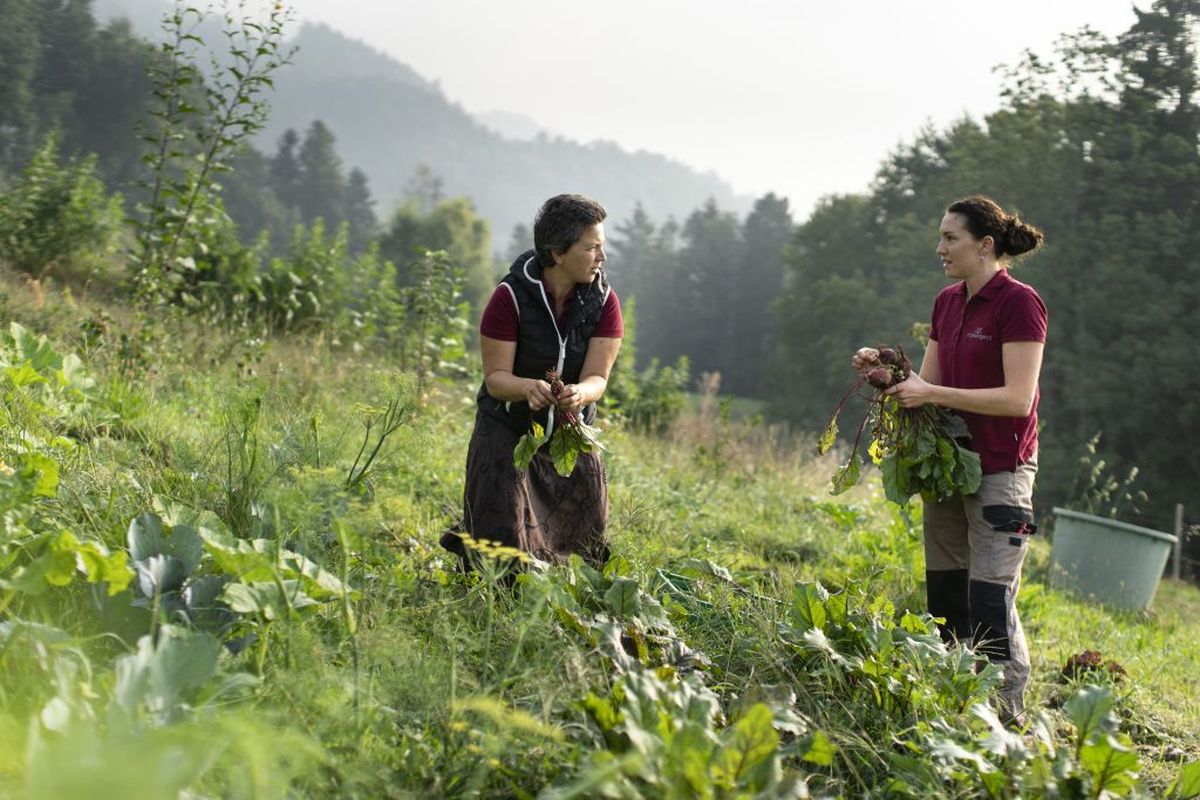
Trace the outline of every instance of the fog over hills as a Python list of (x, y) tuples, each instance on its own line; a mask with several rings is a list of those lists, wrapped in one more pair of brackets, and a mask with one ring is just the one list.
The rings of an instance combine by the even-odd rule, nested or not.
[[(575, 190), (595, 197), (606, 205), (614, 223), (627, 218), (639, 201), (654, 219), (682, 218), (712, 197), (721, 208), (745, 213), (753, 199), (735, 194), (728, 182), (712, 172), (699, 172), (665, 155), (628, 151), (609, 141), (577, 142), (552, 135), (553, 120), (540, 121), (498, 110), (476, 117), (448, 98), (436, 83), (389, 55), (348, 37), (326, 25), (304, 23), (291, 39), (298, 49), (292, 63), (277, 74), (270, 118), (256, 145), (270, 155), (283, 132), (290, 127), (301, 133), (315, 119), (322, 119), (336, 135), (338, 151), (347, 167), (357, 166), (367, 173), (381, 218), (402, 202), (417, 168), (426, 164), (441, 178), (446, 196), (467, 195), (491, 224), (494, 250), (504, 248), (515, 224), (530, 224), (536, 208), (547, 196)], [(158, 28), (156, 8), (166, 8), (156, 0), (102, 0), (94, 6), (100, 17), (129, 16), (140, 33), (153, 38)], [(220, 35), (205, 37), (215, 43)]]

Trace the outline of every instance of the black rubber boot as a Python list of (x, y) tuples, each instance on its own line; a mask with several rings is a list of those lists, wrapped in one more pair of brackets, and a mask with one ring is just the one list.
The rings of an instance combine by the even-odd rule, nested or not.
[(1007, 586), (990, 582), (971, 580), (969, 586), (970, 630), (974, 640), (976, 651), (992, 661), (1009, 661), (1011, 657), (1008, 624), (1008, 608), (1006, 602)]
[(939, 633), (947, 645), (957, 640), (969, 641), (972, 631), (969, 600), (969, 574), (967, 569), (960, 570), (939, 570), (926, 572), (928, 609), (933, 616), (945, 618), (945, 624), (939, 624)]

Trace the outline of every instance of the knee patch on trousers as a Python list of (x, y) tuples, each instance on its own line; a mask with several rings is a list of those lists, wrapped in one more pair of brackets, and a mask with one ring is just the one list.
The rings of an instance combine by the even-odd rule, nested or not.
[(939, 625), (939, 632), (946, 643), (951, 643), (954, 639), (967, 640), (971, 634), (968, 587), (969, 579), (969, 570), (935, 570), (926, 572), (927, 592), (927, 604), (931, 615), (944, 618), (947, 622)]
[(1023, 543), (1022, 537), (1034, 535), (1039, 528), (1033, 521), (1033, 514), (1032, 510), (1016, 506), (998, 505), (982, 506), (982, 514), (985, 521), (997, 532), (1013, 534), (1009, 539), (1009, 544), (1019, 548)]
[(1010, 643), (1008, 627), (1009, 609), (1006, 601), (1008, 589), (1007, 585), (981, 581), (971, 580), (969, 585), (970, 623), (977, 652), (994, 661), (1009, 661), (1011, 657)]
[(1034, 516), (1031, 509), (1008, 505), (984, 505), (981, 510), (985, 522), (998, 532), (1022, 535), (1034, 535), (1039, 528), (1034, 522)]

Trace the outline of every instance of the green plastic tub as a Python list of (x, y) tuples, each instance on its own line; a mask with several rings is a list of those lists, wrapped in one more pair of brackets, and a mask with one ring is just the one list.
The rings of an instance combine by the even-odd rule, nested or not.
[(1144, 610), (1150, 606), (1176, 538), (1169, 534), (1112, 519), (1054, 507), (1055, 523), (1052, 548), (1052, 585), (1058, 588), (1068, 588), (1106, 605), (1135, 610)]

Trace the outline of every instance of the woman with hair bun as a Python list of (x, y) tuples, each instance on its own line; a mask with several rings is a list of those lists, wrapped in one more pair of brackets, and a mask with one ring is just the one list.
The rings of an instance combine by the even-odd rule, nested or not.
[(965, 419), (971, 435), (969, 447), (980, 455), (983, 477), (977, 493), (924, 504), (924, 540), (929, 613), (946, 620), (940, 631), (945, 640), (969, 643), (1004, 670), (998, 705), (1002, 719), (1020, 721), (1030, 669), (1028, 651), (1015, 602), (1029, 536), (1035, 532), (1032, 496), (1038, 449), (1037, 416), (1039, 376), (1047, 330), (1047, 309), (1035, 290), (1009, 275), (1010, 259), (1037, 249), (1044, 235), (985, 196), (976, 195), (950, 203), (941, 222), (937, 252), (946, 275), (957, 282), (943, 289), (934, 300), (929, 342), (919, 372), (887, 391), (906, 408), (932, 403), (955, 411)]

